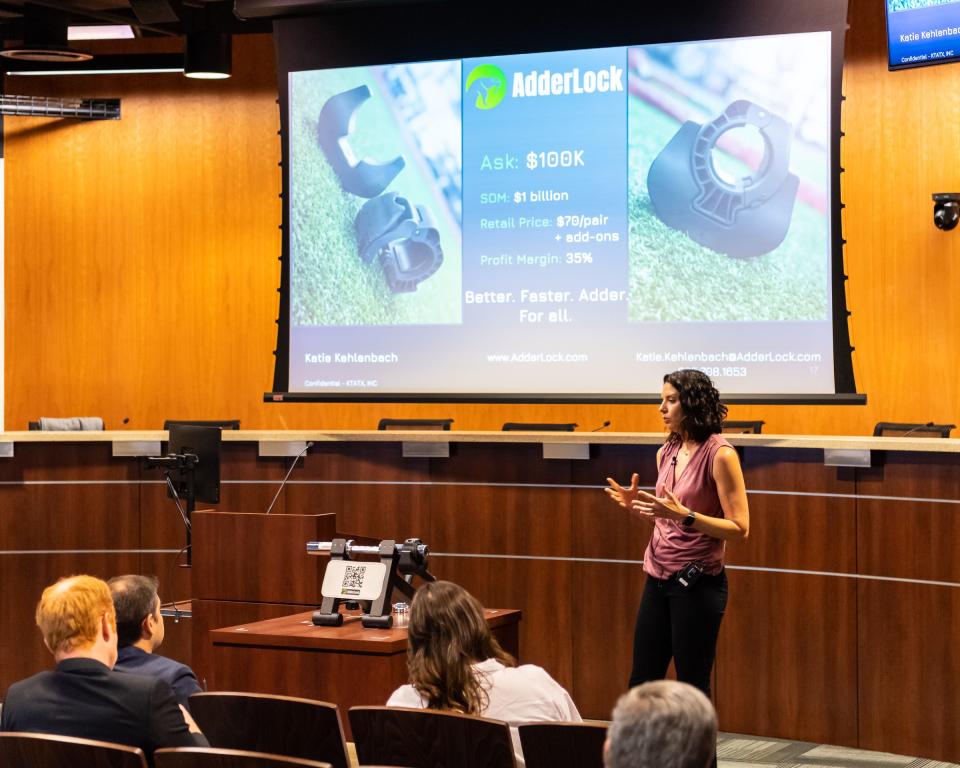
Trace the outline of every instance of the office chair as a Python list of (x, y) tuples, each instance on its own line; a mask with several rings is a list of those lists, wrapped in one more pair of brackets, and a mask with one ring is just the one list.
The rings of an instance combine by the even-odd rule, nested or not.
[(378, 764), (404, 766), (456, 766), (460, 768), (515, 768), (513, 746), (508, 723), (463, 714), (436, 710), (365, 706), (350, 708), (348, 713), (360, 765)]
[(754, 421), (749, 420), (743, 421), (727, 420), (722, 423), (722, 432), (732, 434), (760, 434), (765, 421), (760, 420)]
[(155, 751), (153, 756), (155, 768), (331, 768), (329, 763), (315, 761), (262, 752), (215, 748), (181, 747), (177, 748), (163, 748)]
[(921, 423), (908, 423), (878, 422), (874, 428), (873, 435), (877, 437), (904, 437), (908, 436), (922, 438), (949, 438), (951, 430), (957, 427), (953, 424), (937, 424), (933, 422)]
[(42, 417), (37, 421), (28, 421), (28, 431), (103, 431), (105, 427), (102, 417), (68, 417), (58, 418)]
[(454, 420), (453, 418), (441, 419), (401, 419), (381, 418), (378, 424), (377, 430), (426, 430), (449, 431)]
[(603, 748), (607, 732), (607, 725), (597, 723), (536, 722), (518, 724), (517, 728), (525, 761), (526, 768), (550, 768), (561, 765), (574, 765), (580, 768), (603, 768)]
[(335, 704), (300, 698), (252, 693), (230, 692), (201, 692), (191, 696), (189, 702), (191, 714), (213, 747), (278, 754), (328, 763), (337, 768), (348, 768), (349, 764), (338, 708)]
[(0, 734), (0, 765), (13, 767), (20, 766), (102, 766), (112, 768), (148, 768), (142, 749), (129, 746), (82, 738), (45, 734), (7, 732)]

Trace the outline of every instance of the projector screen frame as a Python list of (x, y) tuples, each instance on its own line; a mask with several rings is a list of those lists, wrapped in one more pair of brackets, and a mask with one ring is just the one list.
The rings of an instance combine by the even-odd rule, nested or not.
[[(737, 0), (723, 5), (696, 0), (688, 3), (680, 19), (674, 9), (645, 9), (642, 21), (632, 17), (628, 9), (603, 0), (590, 6), (593, 22), (571, 26), (562, 24), (545, 3), (512, 4), (496, 0), (488, 9), (513, 19), (492, 42), (477, 35), (432, 35), (424, 32), (456, 29), (457, 5), (432, 3), (416, 6), (419, 25), (411, 21), (412, 5), (344, 9), (307, 18), (274, 20), (281, 124), (283, 190), (289, 191), (289, 125), (287, 75), (291, 71), (565, 50), (819, 31), (831, 32), (830, 185), (832, 203), (830, 212), (831, 288), (834, 379), (834, 393), (726, 394), (725, 402), (777, 404), (864, 404), (867, 396), (856, 393), (847, 318), (841, 211), (840, 162), (843, 52), (845, 39), (847, 2), (815, 0), (800, 7), (773, 8), (762, 0)], [(272, 391), (264, 393), (264, 402), (628, 403), (660, 402), (658, 394), (558, 393), (432, 393), (344, 391), (334, 392), (289, 392), (290, 291), (290, 214), (286, 198), (283, 206), (281, 278), (276, 359)], [(525, 33), (533, 23), (541, 25), (537, 37)], [(414, 29), (420, 29), (416, 45), (406, 43)], [(431, 18), (423, 31), (423, 13)]]

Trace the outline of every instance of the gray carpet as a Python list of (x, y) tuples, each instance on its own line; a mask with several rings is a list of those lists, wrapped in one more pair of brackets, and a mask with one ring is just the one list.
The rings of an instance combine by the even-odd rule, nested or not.
[(718, 768), (769, 768), (774, 765), (783, 768), (960, 768), (957, 764), (870, 751), (784, 740), (723, 733), (718, 737)]

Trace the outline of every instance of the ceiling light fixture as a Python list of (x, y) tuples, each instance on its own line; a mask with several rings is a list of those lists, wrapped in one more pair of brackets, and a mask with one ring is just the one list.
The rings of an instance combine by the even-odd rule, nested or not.
[(68, 48), (66, 13), (60, 10), (46, 9), (32, 3), (25, 3), (23, 9), (23, 35), (22, 44), (0, 50), (0, 56), (10, 59), (22, 61), (68, 63), (87, 61), (93, 58), (92, 54)]
[(51, 76), (74, 75), (112, 75), (158, 73), (183, 73), (183, 56), (180, 52), (168, 54), (102, 54), (90, 61), (72, 64), (67, 67), (46, 63), (32, 64), (28, 62), (10, 63), (7, 67), (7, 74), (13, 76)]
[(231, 77), (232, 67), (232, 38), (230, 34), (210, 31), (188, 33), (184, 57), (184, 74), (188, 77), (198, 79), (224, 79)]
[(183, 73), (182, 67), (175, 68), (146, 68), (112, 69), (54, 70), (56, 69), (10, 71), (5, 74), (12, 76), (65, 76), (88, 75), (114, 75), (137, 74), (162, 74)]
[(115, 25), (92, 25), (70, 26), (67, 29), (67, 39), (71, 41), (82, 40), (132, 39), (135, 37), (132, 27), (129, 25), (113, 24)]

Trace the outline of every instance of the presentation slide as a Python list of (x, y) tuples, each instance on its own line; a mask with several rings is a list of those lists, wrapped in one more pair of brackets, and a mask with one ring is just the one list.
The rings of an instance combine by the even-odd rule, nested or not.
[(943, 62), (960, 57), (960, 2), (956, 0), (886, 0), (889, 61), (890, 68), (906, 67)]
[(831, 303), (830, 32), (540, 53), (296, 72), (289, 74), (290, 391), (301, 393), (603, 395), (657, 390), (663, 373), (682, 367), (701, 368), (727, 393), (834, 393)]

